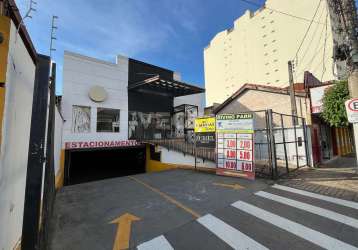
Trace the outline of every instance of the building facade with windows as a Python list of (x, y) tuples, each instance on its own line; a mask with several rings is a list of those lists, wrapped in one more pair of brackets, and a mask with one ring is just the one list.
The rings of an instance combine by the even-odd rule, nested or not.
[(117, 57), (117, 63), (111, 63), (65, 51), (63, 71), (63, 94), (61, 104), (62, 111), (65, 121), (63, 128), (63, 141), (72, 143), (98, 141), (109, 141), (114, 139), (119, 140), (128, 140), (128, 93), (127, 89), (128, 83), (128, 59), (121, 57)]
[(318, 77), (323, 82), (345, 77), (345, 66), (341, 63), (333, 64), (333, 50), (334, 44), (339, 42), (341, 38), (334, 23), (335, 15), (330, 12), (326, 1), (316, 0), (267, 0), (264, 6), (255, 12), (247, 10), (244, 15), (236, 20), (233, 27), (218, 33), (204, 50), (206, 104), (209, 106), (215, 103), (221, 103), (246, 83), (257, 83), (277, 87), (288, 87), (288, 60), (294, 60), (294, 81), (303, 84), (304, 72), (309, 71)]
[(63, 95), (61, 101), (62, 110), (65, 122), (63, 130), (64, 146), (72, 147), (69, 143), (75, 143), (74, 146), (81, 142), (86, 144), (95, 141), (99, 141), (155, 139), (159, 139), (167, 137), (185, 137), (185, 130), (193, 129), (193, 119), (203, 113), (204, 103), (204, 90), (198, 87), (181, 82), (179, 74), (172, 71), (122, 56), (117, 56), (116, 64), (65, 51), (63, 75)]
[(62, 145), (63, 165), (62, 169), (65, 185), (77, 184), (87, 181), (144, 172), (146, 167), (146, 143), (155, 140), (173, 139), (190, 140), (193, 134), (195, 117), (203, 114), (205, 99), (204, 89), (182, 82), (179, 73), (143, 62), (122, 56), (118, 56), (115, 63), (108, 62), (66, 51), (64, 56), (63, 77), (63, 95), (61, 99), (61, 108), (65, 122), (63, 123)]

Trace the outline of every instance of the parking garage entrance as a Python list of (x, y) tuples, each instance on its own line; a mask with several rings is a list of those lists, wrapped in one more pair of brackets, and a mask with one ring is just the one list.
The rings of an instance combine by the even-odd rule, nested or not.
[(88, 182), (96, 181), (105, 179), (137, 174), (145, 172), (145, 144), (133, 147), (98, 148), (86, 149), (70, 149), (66, 150), (65, 158), (65, 185), (73, 185)]

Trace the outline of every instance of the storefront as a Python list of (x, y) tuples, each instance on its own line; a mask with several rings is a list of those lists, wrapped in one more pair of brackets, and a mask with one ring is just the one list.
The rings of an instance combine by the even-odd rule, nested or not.
[(349, 127), (332, 127), (323, 120), (320, 115), (323, 109), (323, 104), (322, 100), (325, 92), (334, 84), (325, 84), (319, 86), (310, 88), (311, 109), (312, 119), (312, 148), (314, 164), (319, 164), (331, 159), (336, 156), (343, 156), (349, 154), (353, 152), (353, 145), (352, 136), (350, 136), (351, 130)]

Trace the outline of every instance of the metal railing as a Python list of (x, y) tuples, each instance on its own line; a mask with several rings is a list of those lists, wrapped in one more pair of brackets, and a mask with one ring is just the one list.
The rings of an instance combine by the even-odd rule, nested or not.
[[(272, 110), (259, 110), (261, 111), (249, 112), (254, 114), (255, 120), (255, 124), (254, 141), (255, 145), (254, 162), (257, 175), (274, 179), (278, 178), (304, 166), (310, 165), (308, 135), (306, 122), (303, 117), (295, 116), (273, 112)], [(187, 154), (211, 161), (216, 162), (216, 148), (195, 147), (195, 143), (187, 138), (166, 138), (164, 139), (144, 139), (141, 141), (164, 147), (167, 149)]]
[(179, 152), (190, 155), (195, 156), (195, 149), (196, 151), (196, 156), (205, 160), (214, 161), (215, 163), (216, 159), (216, 156), (215, 149), (213, 148), (195, 147), (195, 144), (187, 142), (185, 139), (153, 139), (151, 140), (144, 140), (145, 143), (149, 143), (155, 145), (161, 146), (169, 150), (171, 150)]

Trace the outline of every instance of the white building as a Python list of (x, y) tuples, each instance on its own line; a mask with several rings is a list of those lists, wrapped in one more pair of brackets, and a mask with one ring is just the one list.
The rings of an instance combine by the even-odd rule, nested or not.
[[(111, 63), (65, 51), (63, 71), (63, 87), (62, 110), (65, 121), (63, 129), (63, 142), (88, 142), (102, 140), (102, 141), (115, 140), (128, 140), (128, 96), (127, 92), (128, 80), (128, 59), (121, 57), (117, 57), (117, 63)], [(118, 132), (107, 132), (97, 133), (97, 116), (100, 111), (98, 108), (103, 109), (118, 110), (118, 118), (119, 127)], [(89, 95), (90, 91), (93, 86), (95, 91), (100, 92), (105, 89), (105, 96), (102, 101), (93, 101)], [(82, 117), (76, 117), (77, 114)]]
[[(189, 136), (193, 132), (194, 118), (199, 115), (203, 114), (204, 104), (204, 89), (181, 82), (179, 73), (119, 55), (115, 63), (108, 62), (65, 51), (63, 73), (63, 94), (61, 103), (64, 120), (62, 147), (65, 163), (63, 168), (65, 184), (71, 182), (71, 176), (78, 172), (85, 173), (96, 162), (103, 167), (115, 164), (123, 165), (127, 160), (134, 168), (125, 170), (123, 175), (144, 171), (145, 150), (140, 142), (147, 140)], [(81, 176), (71, 183), (81, 182)], [(124, 163), (119, 164), (118, 158)], [(135, 162), (139, 162), (137, 168)], [(115, 149), (119, 151), (114, 154)], [(84, 168), (83, 164), (89, 166)]]
[[(342, 77), (345, 75), (345, 67), (341, 64), (333, 66), (333, 44), (341, 39), (334, 31), (333, 25), (334, 15), (330, 15), (326, 1), (318, 0), (267, 0), (265, 6), (253, 13), (247, 9), (244, 15), (236, 20), (233, 27), (218, 33), (204, 51), (206, 100), (208, 107), (214, 103), (221, 103), (246, 83), (263, 84), (278, 87), (288, 87), (288, 61), (293, 59), (295, 63), (294, 82), (303, 83), (304, 73), (306, 69), (323, 81), (327, 81), (336, 79), (333, 69)], [(313, 21), (310, 27), (310, 21), (314, 17)]]

